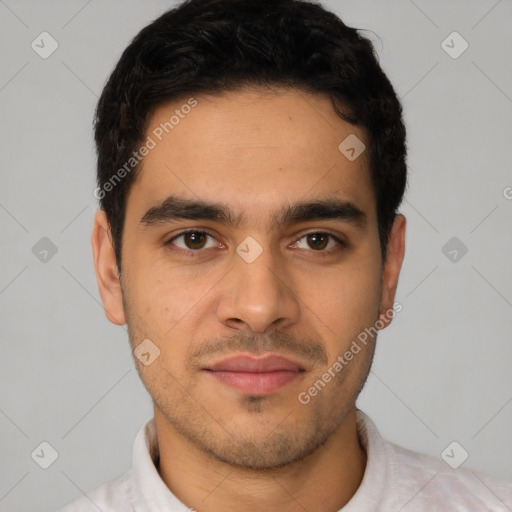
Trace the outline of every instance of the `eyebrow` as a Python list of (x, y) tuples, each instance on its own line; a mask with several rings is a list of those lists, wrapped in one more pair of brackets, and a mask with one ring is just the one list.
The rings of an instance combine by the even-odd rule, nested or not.
[[(242, 213), (235, 215), (227, 204), (222, 203), (188, 199), (171, 195), (160, 204), (152, 207), (140, 218), (140, 223), (145, 226), (151, 226), (181, 220), (189, 220), (212, 221), (234, 227), (239, 226), (244, 220), (246, 216)], [(303, 222), (318, 220), (335, 220), (347, 222), (363, 230), (368, 221), (366, 213), (351, 202), (337, 198), (329, 198), (306, 201), (301, 201), (290, 205), (286, 205), (277, 211), (272, 213), (270, 217), (272, 224), (276, 227), (281, 227)]]

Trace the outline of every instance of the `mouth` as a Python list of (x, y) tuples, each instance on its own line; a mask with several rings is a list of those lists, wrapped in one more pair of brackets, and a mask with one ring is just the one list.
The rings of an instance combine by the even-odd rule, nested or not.
[(240, 355), (228, 357), (206, 367), (204, 371), (222, 384), (235, 389), (244, 394), (255, 396), (262, 396), (274, 393), (290, 383), (300, 378), (306, 370), (301, 364), (284, 357), (270, 354), (258, 357), (253, 355)]

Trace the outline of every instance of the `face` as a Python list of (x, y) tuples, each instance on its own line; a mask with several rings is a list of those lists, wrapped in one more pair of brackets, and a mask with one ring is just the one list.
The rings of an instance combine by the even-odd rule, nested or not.
[[(365, 132), (337, 117), (328, 98), (291, 89), (268, 89), (195, 96), (196, 106), (183, 109), (188, 99), (158, 108), (150, 120), (147, 134), (155, 143), (145, 157), (128, 195), (122, 249), (122, 275), (119, 282), (105, 216), (99, 211), (93, 233), (96, 272), (108, 318), (115, 323), (127, 323), (132, 348), (143, 357), (134, 359), (142, 379), (155, 404), (155, 412), (174, 432), (211, 456), (234, 465), (256, 468), (277, 467), (305, 458), (337, 431), (351, 410), (369, 371), (376, 340), (369, 337), (349, 361), (344, 355), (362, 332), (392, 308), (403, 251), (404, 217), (398, 217), (392, 232), (385, 265), (381, 258), (375, 200), (366, 152), (350, 160), (337, 148), (350, 134), (367, 144)], [(178, 109), (180, 120), (166, 133), (161, 129)]]

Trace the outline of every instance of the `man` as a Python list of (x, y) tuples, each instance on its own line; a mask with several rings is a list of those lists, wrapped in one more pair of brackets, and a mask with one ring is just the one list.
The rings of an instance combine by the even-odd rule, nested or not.
[(313, 511), (324, 512), (457, 510), (462, 511), (504, 511), (512, 508), (512, 485), (466, 470), (453, 470), (442, 461), (403, 449), (382, 439), (371, 420), (355, 404), (369, 372), (379, 329), (387, 327), (400, 305), (394, 299), (405, 246), (405, 218), (397, 212), (406, 186), (405, 135), (400, 104), (392, 87), (377, 62), (370, 42), (318, 5), (299, 0), (189, 0), (143, 29), (122, 55), (98, 103), (95, 132), (98, 155), (98, 210), (92, 234), (95, 270), (106, 315), (113, 324), (127, 324), (137, 370), (154, 403), (154, 418), (143, 426), (134, 444), (133, 469), (62, 510), (70, 511)]

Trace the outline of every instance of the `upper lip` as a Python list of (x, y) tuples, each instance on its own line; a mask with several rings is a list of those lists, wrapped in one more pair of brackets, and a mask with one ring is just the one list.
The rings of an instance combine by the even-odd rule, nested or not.
[(236, 355), (227, 357), (206, 367), (205, 370), (216, 371), (244, 372), (251, 373), (264, 373), (276, 371), (296, 371), (294, 372), (304, 371), (304, 367), (300, 364), (282, 356), (272, 354), (263, 356), (247, 355)]

